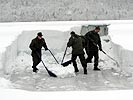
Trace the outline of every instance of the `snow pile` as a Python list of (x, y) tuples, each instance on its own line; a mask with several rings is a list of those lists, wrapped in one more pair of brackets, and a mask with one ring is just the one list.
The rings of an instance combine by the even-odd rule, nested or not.
[[(46, 65), (50, 70), (51, 71), (57, 75), (59, 77), (63, 78), (67, 77), (71, 77), (75, 76), (74, 68), (72, 64), (71, 66), (71, 64), (65, 67), (64, 67), (61, 65), (56, 63), (56, 62), (52, 56), (52, 55), (47, 56), (49, 55), (46, 56), (44, 53), (43, 57), (43, 61), (46, 62)], [(59, 63), (62, 61), (63, 52), (59, 53), (55, 53), (57, 54), (55, 56)], [(71, 59), (67, 57), (65, 57), (64, 61), (69, 60)]]
[(8, 80), (4, 78), (0, 78), (0, 90), (1, 88), (5, 89), (9, 88), (13, 88), (13, 84)]
[(29, 55), (24, 52), (20, 52), (17, 57), (13, 63), (11, 63), (9, 68), (11, 68), (10, 72), (15, 74), (20, 73), (22, 73), (26, 71), (26, 69), (27, 71), (30, 66), (31, 68), (32, 61), (30, 60), (32, 60), (30, 55)]
[(76, 76), (74, 70), (73, 66), (71, 65), (66, 66), (68, 67), (62, 67), (64, 66), (57, 64), (59, 65), (55, 64), (51, 64), (47, 66), (50, 66), (49, 69), (51, 71), (57, 75), (57, 77), (63, 78), (67, 77), (71, 77)]
[[(43, 56), (42, 54), (42, 59), (44, 62), (47, 68), (58, 76), (58, 77), (63, 78), (67, 77), (71, 77), (75, 76), (74, 68), (71, 64), (65, 67), (61, 66), (63, 65), (57, 64), (57, 63), (53, 57), (51, 56), (53, 55), (47, 55), (46, 51)], [(60, 63), (61, 59), (62, 61), (63, 52), (59, 53), (56, 53), (55, 56), (59, 63)], [(41, 63), (40, 66), (43, 66)]]
[[(32, 64), (32, 57), (28, 54), (24, 52), (20, 52), (16, 59), (10, 66), (11, 70), (9, 71), (13, 74), (21, 74), (27, 72), (32, 72), (32, 66), (31, 68)], [(41, 55), (44, 56), (43, 59), (43, 61), (48, 69), (57, 75), (58, 77), (63, 78), (67, 77), (71, 77), (75, 76), (75, 74), (74, 69), (72, 65), (66, 66), (68, 67), (64, 67), (61, 65), (56, 63), (51, 56)], [(40, 63), (37, 67), (38, 68), (40, 69), (38, 70), (43, 70), (44, 68), (44, 67), (41, 62)]]

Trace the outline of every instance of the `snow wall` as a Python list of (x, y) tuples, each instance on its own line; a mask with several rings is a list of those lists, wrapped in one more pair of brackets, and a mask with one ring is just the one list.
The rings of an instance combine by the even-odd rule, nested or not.
[[(17, 57), (21, 56), (25, 56), (25, 57), (24, 58), (24, 59), (29, 61), (26, 61), (30, 64), (32, 64), (32, 60), (31, 55), (30, 57), (31, 53), (31, 50), (29, 49), (29, 45), (32, 39), (36, 37), (37, 32), (43, 32), (43, 37), (44, 37), (49, 49), (54, 53), (52, 54), (59, 53), (65, 49), (67, 41), (68, 41), (69, 36), (70, 35), (66, 33), (68, 32), (55, 31), (45, 30), (46, 31), (41, 30), (37, 30), (35, 31), (23, 31), (22, 34), (21, 34), (16, 38), (17, 39), (13, 41), (11, 45), (7, 47), (5, 52), (2, 57), (2, 63), (4, 70), (6, 73), (10, 73), (13, 68), (14, 65), (12, 64), (16, 64), (13, 62), (15, 61)], [(42, 50), (42, 53), (46, 51)], [(26, 56), (25, 55), (25, 54), (28, 55), (30, 56)], [(29, 57), (31, 59), (26, 59)], [(30, 67), (32, 66), (30, 65), (29, 65)]]
[[(43, 32), (43, 35), (49, 48), (54, 54), (56, 56), (58, 53), (60, 57), (61, 58), (57, 57), (57, 58), (60, 62), (63, 55), (64, 49), (65, 51), (66, 44), (68, 40), (70, 35), (70, 31), (69, 32), (65, 32), (48, 30), (38, 30), (34, 31), (24, 31), (13, 41), (11, 45), (7, 47), (5, 52), (2, 57), (2, 65), (5, 73), (7, 74), (11, 73), (15, 66), (19, 67), (20, 66), (15, 65), (17, 61), (18, 62), (25, 62), (29, 63), (25, 66), (24, 64), (23, 67), (25, 67), (21, 69), (27, 68), (26, 67), (26, 66), (31, 67), (32, 61), (32, 59), (30, 55), (31, 54), (31, 50), (29, 49), (29, 45), (32, 39), (36, 37), (36, 33), (40, 31)], [(120, 65), (120, 68), (125, 71), (128, 72), (132, 72), (133, 63), (133, 59), (131, 59), (133, 55), (133, 52), (128, 50), (123, 49), (122, 47), (118, 45), (113, 43), (108, 35), (101, 37), (102, 41), (103, 48), (107, 54), (111, 56), (113, 58), (117, 60)], [(106, 68), (116, 68), (117, 70), (117, 67), (114, 61), (113, 61), (104, 54), (101, 51), (100, 54), (100, 61), (99, 66)], [(73, 30), (77, 32), (79, 35), (81, 28), (82, 27), (73, 27), (71, 30)], [(21, 57), (19, 56), (23, 56), (23, 59), (19, 60), (20, 61), (16, 60), (17, 57)], [(43, 50), (43, 54), (49, 55), (47, 54), (49, 53), (45, 54)], [(68, 50), (69, 52), (72, 50)], [(25, 59), (26, 58), (28, 59)]]

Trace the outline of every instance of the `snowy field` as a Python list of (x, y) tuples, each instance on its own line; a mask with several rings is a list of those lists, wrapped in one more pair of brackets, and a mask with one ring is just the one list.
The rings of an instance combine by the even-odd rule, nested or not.
[[(97, 92), (89, 92), (91, 96), (97, 95), (100, 97), (102, 96), (102, 92), (116, 99), (113, 95), (114, 94), (121, 91), (111, 91), (107, 93), (103, 91), (98, 93), (99, 90), (132, 90), (133, 88), (133, 79), (132, 75), (133, 69), (133, 62), (132, 58), (133, 52), (132, 36), (133, 30), (133, 20), (127, 20), (119, 21), (83, 21), (61, 22), (48, 22), (38, 23), (34, 22), (28, 23), (0, 23), (0, 87), (2, 94), (2, 100), (12, 98), (16, 95), (18, 96), (14, 99), (17, 100), (21, 94), (28, 96), (26, 99), (30, 98), (30, 96), (34, 94), (35, 98), (47, 97), (51, 94), (44, 92), (46, 91), (93, 91), (98, 90)], [(83, 25), (87, 25), (90, 24), (95, 24), (93, 25), (102, 24), (109, 24), (109, 35), (101, 37), (103, 49), (106, 53), (112, 57), (117, 60), (120, 66), (117, 66), (116, 62), (107, 57), (106, 55), (99, 51), (100, 56), (99, 63), (100, 72), (93, 72), (93, 63), (88, 65), (88, 75), (84, 75), (80, 62), (78, 60), (78, 65), (80, 72), (76, 74), (75, 73), (72, 65), (66, 66), (68, 67), (63, 67), (59, 64), (57, 64), (51, 55), (48, 51), (42, 51), (43, 55), (42, 58), (49, 70), (53, 72), (59, 77), (53, 78), (49, 76), (41, 63), (38, 65), (39, 71), (37, 74), (32, 73), (32, 68), (31, 70), (32, 63), (32, 59), (30, 55), (31, 52), (29, 48), (29, 44), (34, 37), (35, 37), (37, 32), (42, 31), (47, 44), (49, 48), (53, 53), (59, 62), (61, 62), (66, 45), (67, 42), (70, 36), (70, 31), (74, 31), (78, 34), (80, 34), (81, 26)], [(71, 53), (71, 49), (68, 49), (67, 54), (65, 61), (69, 60), (71, 56), (69, 54)], [(6, 98), (5, 94), (14, 94)], [(122, 93), (126, 93), (123, 91), (118, 95), (123, 97)], [(22, 90), (34, 91), (34, 93), (25, 91)], [(37, 92), (42, 90), (45, 94)], [(132, 91), (128, 91), (130, 95)], [(86, 96), (88, 92), (84, 92)], [(53, 96), (58, 95), (58, 92)], [(82, 92), (81, 92), (82, 96), (83, 96)], [(63, 94), (64, 96), (67, 94)], [(75, 93), (78, 94), (78, 92)]]

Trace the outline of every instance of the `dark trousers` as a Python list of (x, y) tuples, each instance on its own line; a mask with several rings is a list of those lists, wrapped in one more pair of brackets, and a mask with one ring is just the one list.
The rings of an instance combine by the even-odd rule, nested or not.
[(32, 56), (33, 64), (32, 68), (35, 69), (36, 69), (36, 67), (41, 61), (41, 54), (39, 54), (39, 57), (37, 54), (33, 54)]
[(89, 51), (87, 52), (88, 58), (86, 60), (87, 63), (91, 63), (92, 61), (93, 55), (94, 57), (94, 67), (97, 67), (98, 66), (98, 62), (99, 56), (98, 51)]
[(76, 60), (78, 56), (79, 58), (83, 68), (86, 69), (87, 65), (84, 55), (85, 54), (73, 55), (72, 53), (72, 57), (71, 60), (72, 60), (75, 71), (78, 71)]

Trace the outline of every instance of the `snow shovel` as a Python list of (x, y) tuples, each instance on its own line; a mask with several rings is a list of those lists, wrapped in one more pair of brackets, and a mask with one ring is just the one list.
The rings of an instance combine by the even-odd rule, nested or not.
[(41, 61), (49, 75), (52, 77), (58, 77), (56, 75), (49, 70), (48, 69), (42, 60), (39, 54), (36, 52), (37, 56), (41, 59)]
[(51, 51), (51, 50), (48, 49), (48, 50), (51, 54), (57, 63), (59, 64), (59, 63)]
[(72, 60), (67, 61), (63, 63), (66, 53), (67, 49), (67, 47), (66, 47), (63, 57), (61, 64), (63, 67), (64, 65), (64, 67), (69, 65), (70, 63), (71, 65)]
[(106, 52), (102, 50), (103, 53), (111, 59), (116, 62), (117, 66), (120, 67), (119, 63), (113, 58), (109, 56)]

